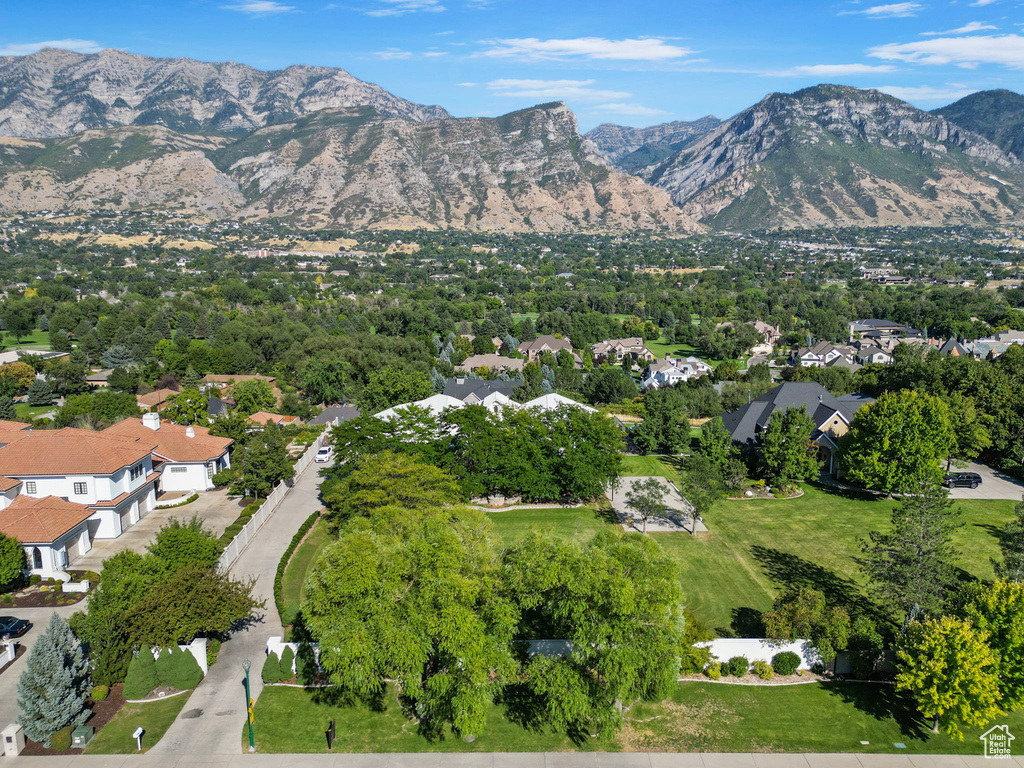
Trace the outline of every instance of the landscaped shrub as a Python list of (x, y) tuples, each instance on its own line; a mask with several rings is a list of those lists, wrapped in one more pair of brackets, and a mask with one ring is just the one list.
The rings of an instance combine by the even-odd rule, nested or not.
[(261, 675), (262, 681), (266, 684), (280, 682), (280, 663), (276, 652), (270, 651), (266, 658), (263, 666)]
[(685, 674), (699, 673), (704, 670), (711, 658), (709, 648), (701, 646), (686, 646), (681, 653), (680, 673)]
[(775, 673), (785, 676), (794, 674), (798, 668), (801, 660), (798, 654), (790, 651), (785, 651), (774, 655), (771, 661), (771, 665)]
[(31, 575), (29, 581), (30, 585), (37, 585), (42, 581), (42, 577), (37, 574), (33, 574), (35, 575)]
[(280, 658), (280, 682), (289, 682), (293, 676), (295, 654), (290, 646), (286, 646)]
[(170, 666), (167, 685), (180, 690), (189, 690), (199, 684), (203, 677), (202, 670), (192, 653), (188, 651), (183, 651), (174, 646), (175, 651), (170, 657)]
[(230, 485), (236, 480), (240, 472), (237, 468), (229, 468), (216, 473), (215, 473), (211, 479), (215, 486), (220, 487)]
[(100, 580), (100, 576), (98, 573), (91, 571), (87, 571), (82, 574), (81, 578), (82, 582), (87, 580), (90, 582), (90, 586), (95, 586)]
[(709, 679), (714, 680), (720, 680), (722, 675), (722, 665), (718, 662), (713, 662), (707, 667), (706, 672)]
[(153, 655), (148, 646), (142, 648), (129, 665), (123, 689), (123, 694), (126, 699), (141, 699), (148, 695), (152, 690), (160, 685), (160, 680)]
[(766, 662), (762, 660), (758, 660), (753, 663), (753, 671), (761, 680), (771, 680), (774, 675), (772, 667)]
[(302, 641), (299, 644), (296, 656), (296, 671), (297, 681), (303, 685), (311, 685), (315, 683), (317, 674), (319, 672), (314, 651), (308, 641)]
[(207, 643), (207, 664), (208, 668), (213, 666), (216, 661), (222, 642), (219, 638), (208, 638)]
[(57, 731), (51, 736), (50, 743), (51, 748), (57, 751), (66, 751), (71, 748), (73, 726), (67, 726)]
[(274, 597), (279, 616), (283, 614), (284, 608), (282, 586), (283, 576), (289, 561), (296, 548), (319, 517), (319, 512), (314, 512), (302, 523), (279, 562), (274, 583)]
[(90, 694), (91, 697), (94, 702), (100, 702), (105, 700), (109, 694), (109, 687), (104, 685), (94, 686)]
[(729, 673), (736, 677), (742, 677), (746, 675), (750, 668), (750, 662), (744, 657), (740, 656), (736, 656), (729, 659), (728, 664)]
[(0, 602), (7, 605), (13, 604), (14, 600), (13, 596), (8, 593), (0, 596)]

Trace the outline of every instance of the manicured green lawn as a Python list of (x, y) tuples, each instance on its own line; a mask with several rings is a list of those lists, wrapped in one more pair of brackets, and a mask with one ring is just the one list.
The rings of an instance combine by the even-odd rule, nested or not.
[[(489, 708), (486, 728), (473, 743), (468, 743), (450, 733), (439, 739), (429, 740), (417, 733), (416, 724), (405, 716), (395, 696), (394, 688), (389, 686), (382, 710), (374, 711), (364, 704), (336, 706), (321, 700), (330, 696), (330, 689), (319, 694), (314, 690), (280, 687), (264, 687), (254, 711), (257, 752), (280, 753), (327, 752), (325, 734), (331, 719), (335, 719), (336, 737), (333, 752), (489, 752), (562, 751), (573, 749), (572, 743), (564, 736), (536, 730), (528, 730), (508, 720), (499, 704)], [(241, 740), (244, 749), (248, 748), (248, 735), (242, 718)], [(585, 745), (583, 749), (609, 748), (606, 744)]]
[[(846, 494), (804, 486), (804, 496), (790, 500), (719, 501), (706, 517), (710, 533), (696, 538), (682, 534), (652, 534), (679, 564), (685, 597), (695, 614), (721, 635), (747, 636), (756, 630), (756, 614), (769, 608), (778, 591), (788, 587), (809, 586), (823, 591), (833, 604), (866, 605), (863, 575), (857, 560), (860, 556), (859, 542), (872, 530), (887, 530), (894, 501)], [(955, 543), (962, 553), (959, 564), (971, 577), (993, 578), (990, 558), (999, 556), (996, 532), (1012, 517), (1013, 500), (974, 500), (960, 502), (965, 526), (956, 534)]]
[(2, 342), (9, 348), (27, 348), (47, 351), (51, 349), (48, 332), (36, 329), (29, 335), (21, 337), (20, 343), (11, 333), (3, 333)]
[[(710, 357), (700, 352), (692, 345), (678, 342), (670, 344), (662, 338), (656, 341), (646, 341), (644, 345), (660, 360), (666, 356), (679, 357), (695, 356), (716, 367), (725, 360)], [(731, 360), (743, 371), (746, 367), (746, 356)]]
[(183, 694), (168, 699), (144, 703), (128, 703), (123, 706), (109, 723), (98, 732), (94, 740), (84, 752), (90, 754), (137, 754), (136, 741), (131, 734), (139, 727), (145, 728), (145, 733), (142, 739), (144, 753), (159, 741), (188, 701), (191, 694)]
[(287, 627), (293, 623), (304, 596), (304, 586), (305, 578), (322, 549), (333, 540), (324, 521), (320, 518), (310, 530), (303, 542), (295, 549), (282, 577), (282, 595), (285, 608), (281, 618), (283, 626)]
[(577, 540), (586, 540), (602, 527), (615, 522), (609, 513), (592, 507), (572, 508), (529, 509), (489, 512), (488, 516), (494, 525), (495, 531), (506, 545), (513, 543), (533, 529), (552, 532), (560, 536)]
[(56, 405), (44, 406), (31, 406), (26, 403), (15, 403), (16, 414), (18, 419), (35, 419), (46, 413), (48, 413), (57, 409)]
[(653, 476), (664, 477), (678, 484), (680, 480), (679, 471), (667, 461), (655, 456), (624, 456), (622, 475), (627, 476), (640, 476), (644, 477)]
[[(254, 709), (257, 751), (268, 753), (327, 752), (324, 733), (333, 718), (336, 725), (335, 752), (521, 752), (577, 750), (683, 752), (900, 752), (895, 743), (905, 743), (907, 752), (981, 754), (980, 729), (965, 729), (965, 741), (957, 742), (944, 735), (933, 735), (915, 713), (912, 706), (889, 685), (837, 683), (768, 687), (753, 687), (684, 682), (663, 702), (635, 704), (627, 713), (623, 729), (613, 737), (576, 744), (542, 726), (528, 730), (515, 722), (501, 704), (489, 708), (486, 727), (471, 744), (449, 734), (432, 741), (416, 733), (416, 724), (404, 715), (391, 687), (377, 712), (362, 704), (339, 706), (327, 702), (323, 691), (270, 687), (264, 689)], [(993, 723), (1007, 723), (1012, 731), (1024, 730), (1024, 714), (1016, 712)], [(241, 736), (244, 748), (249, 744), (244, 723)]]

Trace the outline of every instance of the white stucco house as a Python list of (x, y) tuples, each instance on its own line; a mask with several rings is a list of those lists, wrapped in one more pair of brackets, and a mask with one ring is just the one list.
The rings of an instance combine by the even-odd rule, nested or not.
[(668, 357), (650, 366), (647, 378), (643, 381), (641, 386), (645, 389), (657, 388), (666, 386), (673, 387), (680, 383), (711, 373), (714, 369), (711, 365), (693, 356), (684, 358), (674, 358)]
[(92, 549), (88, 523), (94, 512), (89, 507), (52, 496), (37, 498), (19, 495), (7, 504), (0, 514), (0, 532), (15, 538), (24, 546), (29, 572), (47, 578), (60, 576), (69, 564)]

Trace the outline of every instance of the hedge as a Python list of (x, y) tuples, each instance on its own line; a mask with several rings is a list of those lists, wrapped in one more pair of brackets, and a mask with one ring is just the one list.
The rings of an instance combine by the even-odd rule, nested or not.
[(220, 542), (223, 548), (226, 548), (264, 503), (265, 499), (259, 499), (246, 506), (232, 524), (228, 526), (220, 538)]
[(736, 677), (742, 677), (746, 675), (750, 668), (750, 664), (746, 657), (740, 656), (736, 656), (731, 658), (730, 658), (727, 664), (730, 674)]
[(315, 523), (320, 515), (320, 511), (315, 511), (305, 520), (293, 537), (288, 547), (285, 551), (279, 563), (274, 582), (274, 600), (280, 617), (283, 613), (283, 594), (282, 585), (284, 572), (291, 557), (298, 545)]
[(184, 506), (193, 502), (199, 498), (199, 493), (194, 493), (186, 498), (186, 499), (175, 504), (161, 505), (156, 506), (155, 509), (171, 509)]

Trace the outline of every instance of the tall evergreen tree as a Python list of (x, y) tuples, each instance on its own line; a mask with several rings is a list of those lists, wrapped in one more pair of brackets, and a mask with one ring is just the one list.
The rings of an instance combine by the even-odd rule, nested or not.
[(15, 404), (12, 398), (7, 396), (0, 397), (0, 419), (10, 421), (16, 419), (16, 411)]
[(774, 413), (764, 433), (761, 454), (761, 468), (766, 478), (776, 485), (786, 485), (815, 477), (819, 469), (819, 462), (811, 442), (811, 435), (814, 429), (814, 424), (803, 407), (785, 409), (782, 413)]
[(85, 703), (91, 686), (88, 667), (80, 644), (66, 621), (54, 613), (47, 628), (34, 645), (18, 684), (18, 723), (23, 726), (27, 738), (47, 745), (55, 732), (69, 725), (82, 725), (90, 715)]
[(1006, 525), (1000, 538), (1000, 546), (1002, 554), (1002, 562), (992, 561), (997, 575), (1002, 580), (1013, 582), (1024, 582), (1024, 500), (1015, 506), (1015, 518)]

